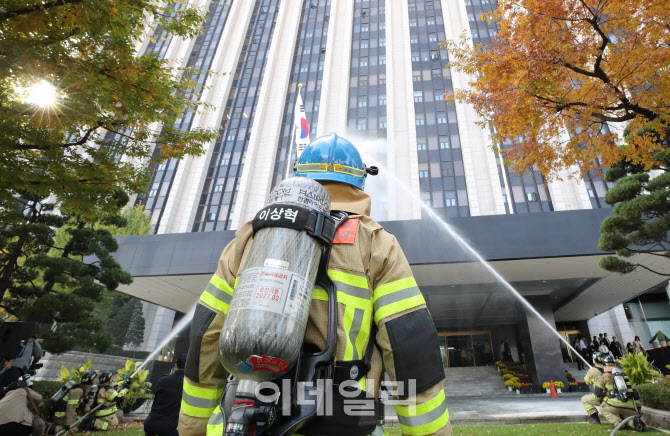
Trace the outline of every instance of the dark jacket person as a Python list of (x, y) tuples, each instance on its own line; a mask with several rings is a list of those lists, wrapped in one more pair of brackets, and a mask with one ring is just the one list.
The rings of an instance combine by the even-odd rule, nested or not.
[(178, 359), (175, 363), (173, 374), (163, 377), (159, 382), (150, 413), (144, 423), (144, 428), (146, 436), (178, 436), (177, 428), (183, 388), (184, 372), (185, 359)]

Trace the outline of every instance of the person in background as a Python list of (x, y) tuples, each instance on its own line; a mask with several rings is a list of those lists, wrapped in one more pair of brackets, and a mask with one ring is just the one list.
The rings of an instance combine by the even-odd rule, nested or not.
[(31, 366), (39, 362), (39, 361), (43, 356), (43, 351), (35, 336), (30, 336), (23, 349), (19, 357), (14, 359), (13, 367), (19, 369), (28, 387), (32, 385), (29, 372)]
[(586, 361), (591, 360), (592, 358), (589, 348), (587, 344), (586, 339), (583, 335), (579, 340), (579, 344), (578, 342), (579, 347), (577, 349), (581, 354)]
[(600, 342), (600, 347), (599, 345), (598, 351), (604, 356), (611, 355), (611, 353), (609, 347), (608, 347), (606, 342), (603, 338)]
[(176, 359), (174, 368), (171, 374), (160, 379), (157, 388), (150, 413), (144, 423), (144, 429), (146, 436), (178, 436), (177, 428), (182, 395), (183, 391), (185, 359), (186, 356)]
[[(583, 370), (585, 366), (579, 356), (575, 356), (574, 358), (577, 362), (578, 368), (579, 371)], [(581, 352), (580, 339), (576, 338), (573, 346), (575, 350), (577, 350), (581, 355)]]
[(626, 346), (626, 353), (629, 354), (635, 354), (635, 348), (631, 342), (628, 342)]
[(610, 343), (610, 341), (608, 337), (607, 338), (607, 334), (606, 331), (603, 335), (603, 339), (608, 347), (609, 347)]
[(633, 344), (633, 346), (635, 350), (636, 353), (641, 353), (646, 356), (647, 354), (646, 350), (642, 347), (640, 337), (636, 335)]
[(4, 359), (2, 362), (2, 368), (0, 371), (0, 400), (4, 397), (6, 393), (18, 387), (18, 381), (20, 377), (21, 373), (18, 369), (13, 367), (13, 359)]
[(0, 402), (0, 435), (5, 436), (16, 436), (41, 435), (44, 430), (44, 421), (39, 418), (39, 413), (37, 409), (42, 403), (42, 396), (28, 387), (8, 392)]
[(615, 359), (619, 359), (623, 357), (623, 350), (621, 345), (617, 340), (616, 336), (613, 336), (611, 341), (609, 345), (610, 350)]
[(597, 337), (598, 336), (593, 336), (593, 339), (590, 344), (591, 348), (591, 351), (592, 357), (594, 353), (599, 352), (598, 350), (599, 350), (600, 343)]

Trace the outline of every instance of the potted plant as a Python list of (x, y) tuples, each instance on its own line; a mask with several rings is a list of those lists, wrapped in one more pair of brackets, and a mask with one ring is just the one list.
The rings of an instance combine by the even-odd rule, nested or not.
[(511, 378), (504, 383), (508, 388), (509, 391), (512, 391), (517, 383), (519, 383), (519, 379), (517, 378)]
[(564, 383), (560, 381), (556, 381), (558, 382), (554, 382), (554, 385), (557, 391), (557, 393), (562, 393), (562, 388), (564, 388)]
[(116, 381), (120, 383), (130, 378), (130, 384), (128, 392), (121, 403), (121, 407), (125, 414), (127, 414), (141, 407), (147, 399), (154, 398), (150, 393), (151, 383), (145, 382), (149, 374), (149, 370), (137, 370), (141, 363), (127, 360), (124, 368), (117, 370), (118, 374)]
[(520, 394), (521, 383), (517, 382), (513, 384), (512, 387), (516, 392), (516, 394)]
[(624, 372), (634, 387), (641, 384), (650, 383), (653, 377), (658, 377), (659, 373), (653, 369), (651, 364), (644, 355), (640, 353), (629, 354), (624, 358), (616, 360), (621, 366)]
[(545, 382), (542, 384), (542, 388), (545, 389), (547, 394), (550, 394), (550, 382)]
[[(659, 344), (660, 346), (661, 347), (665, 347), (669, 344), (667, 344), (668, 338), (663, 332), (659, 330), (656, 333), (651, 339), (650, 342), (654, 348), (659, 348)], [(658, 339), (658, 343), (654, 342)]]

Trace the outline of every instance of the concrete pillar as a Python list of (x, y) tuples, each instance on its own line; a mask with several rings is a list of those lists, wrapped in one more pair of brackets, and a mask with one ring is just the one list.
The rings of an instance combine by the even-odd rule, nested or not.
[(302, 0), (289, 0), (281, 3), (269, 52), (263, 80), (259, 95), (246, 153), (244, 169), (240, 181), (240, 187), (234, 210), (231, 227), (236, 230), (240, 225), (253, 218), (256, 212), (264, 206), (271, 187), (278, 143), (281, 135), (281, 129), (285, 103), (290, 77), (296, 40), (302, 12)]
[[(504, 205), (496, 161), (488, 131), (483, 130), (477, 123), (482, 120), (471, 105), (456, 102), (455, 106), (458, 124), (470, 212), (471, 216), (502, 214), (506, 214)], [(465, 29), (470, 34), (466, 8), (463, 0), (445, 0), (441, 2), (446, 39), (450, 40), (458, 40)], [(468, 83), (474, 79), (464, 73), (451, 70), (454, 89), (470, 89)], [(470, 37), (468, 43), (473, 44)], [(509, 203), (514, 200), (509, 198)]]
[[(387, 168), (391, 176), (395, 176), (401, 184), (409, 188), (416, 198), (420, 197), (416, 131), (414, 107), (408, 8), (406, 2), (387, 2), (385, 11), (386, 37), (387, 116)], [(408, 202), (405, 193), (399, 194), (393, 183), (389, 183), (388, 208), (388, 218), (393, 220), (416, 219), (421, 218), (421, 210), (416, 201)]]
[(351, 53), (353, 30), (354, 0), (338, 0), (331, 3), (323, 77), (316, 137), (324, 136), (336, 131), (343, 136), (346, 131), (348, 107)]
[[(217, 102), (216, 107), (210, 110), (199, 107), (191, 127), (212, 128), (218, 129), (221, 124), (226, 102), (234, 79), (235, 71), (245, 39), (239, 36), (246, 34), (254, 7), (254, 2), (237, 1), (232, 4), (210, 69), (219, 73), (208, 77), (200, 101)], [(204, 155), (197, 157), (186, 157), (180, 162), (174, 177), (173, 187), (164, 205), (164, 215), (157, 233), (182, 233), (191, 231), (212, 153), (216, 139), (205, 145)]]
[[(525, 318), (520, 330), (520, 339), (525, 357), (525, 361), (529, 375), (536, 383), (541, 384), (547, 381), (562, 381), (567, 388), (567, 378), (565, 372), (561, 350), (558, 338), (535, 314), (525, 311)], [(545, 320), (556, 330), (556, 326), (552, 308), (550, 302), (539, 298), (527, 299)]]

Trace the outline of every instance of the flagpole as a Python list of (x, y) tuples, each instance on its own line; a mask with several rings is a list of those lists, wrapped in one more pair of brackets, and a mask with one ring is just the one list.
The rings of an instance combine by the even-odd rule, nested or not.
[[(289, 151), (287, 158), (287, 165), (285, 179), (288, 179), (291, 166), (292, 151), (295, 138), (295, 129), (296, 131), (295, 121), (293, 121), (293, 125), (290, 144)], [(300, 95), (300, 91), (302, 87), (302, 84), (298, 84), (298, 95)], [(295, 120), (295, 106), (294, 109), (294, 115), (293, 119)]]

